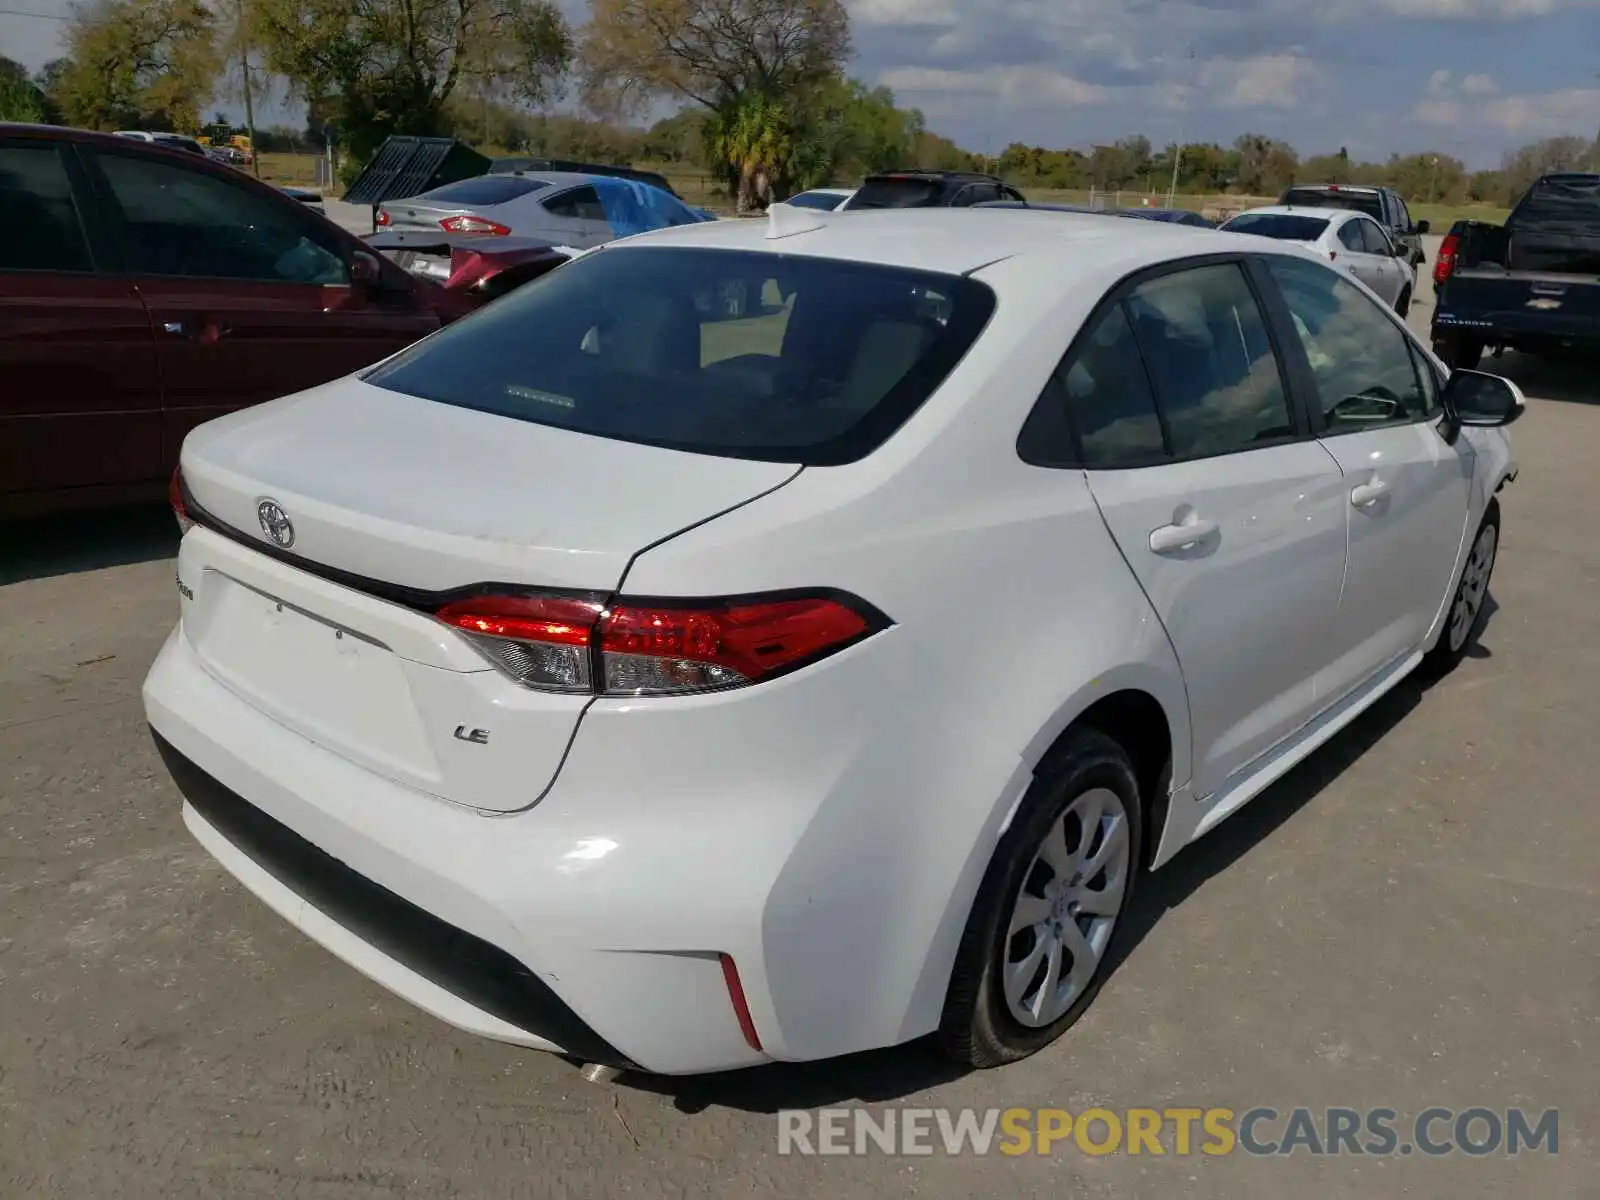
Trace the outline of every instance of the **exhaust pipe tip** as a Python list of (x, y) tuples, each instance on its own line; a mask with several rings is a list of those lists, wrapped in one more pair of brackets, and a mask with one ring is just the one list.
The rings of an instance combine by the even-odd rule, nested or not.
[(598, 1084), (608, 1084), (617, 1079), (622, 1073), (621, 1069), (613, 1066), (589, 1063), (582, 1066), (580, 1070), (581, 1077), (588, 1082)]

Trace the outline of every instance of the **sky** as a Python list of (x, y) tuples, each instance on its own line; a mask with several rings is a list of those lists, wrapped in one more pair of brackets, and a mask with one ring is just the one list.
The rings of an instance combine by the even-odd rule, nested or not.
[[(922, 109), (930, 127), (971, 150), (995, 154), (1008, 143), (1077, 148), (1141, 132), (1157, 146), (1179, 139), (1228, 143), (1245, 131), (1283, 138), (1305, 155), (1345, 148), (1356, 158), (1380, 159), (1395, 151), (1443, 150), (1478, 168), (1496, 166), (1505, 150), (1544, 136), (1600, 133), (1600, 0), (847, 0), (855, 48), (852, 75), (893, 89), (900, 104)], [(62, 52), (63, 22), (0, 13), (0, 52), (35, 68)], [(72, 0), (0, 0), (0, 9), (63, 16)], [(297, 119), (280, 101), (258, 112), (258, 124)], [(582, 0), (564, 0), (576, 23), (583, 18)]]

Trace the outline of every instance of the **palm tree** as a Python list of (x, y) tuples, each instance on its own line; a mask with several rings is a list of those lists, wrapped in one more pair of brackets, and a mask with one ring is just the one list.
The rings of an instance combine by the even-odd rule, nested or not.
[(708, 117), (704, 132), (708, 159), (724, 168), (726, 178), (735, 191), (737, 212), (743, 214), (770, 203), (774, 186), (786, 176), (795, 149), (794, 122), (785, 102), (754, 91), (730, 98)]

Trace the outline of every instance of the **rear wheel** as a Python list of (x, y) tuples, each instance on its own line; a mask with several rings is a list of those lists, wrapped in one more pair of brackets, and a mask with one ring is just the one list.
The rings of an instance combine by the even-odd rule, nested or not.
[(1052, 1042), (1076, 1021), (1098, 991), (1135, 884), (1142, 846), (1142, 815), (1137, 780), (1127, 753), (1116, 742), (1093, 728), (1074, 730), (1046, 759), (997, 848), (975, 902), (957, 956), (938, 1036), (943, 1053), (970, 1066), (991, 1067), (1026, 1057)]
[(1500, 530), (1500, 514), (1497, 500), (1491, 499), (1467, 557), (1445, 618), (1445, 624), (1437, 643), (1424, 659), (1424, 668), (1430, 675), (1441, 676), (1456, 667), (1480, 632), (1489, 585), (1497, 555)]
[(1451, 333), (1437, 337), (1434, 342), (1435, 353), (1453, 370), (1471, 370), (1477, 367), (1485, 348), (1484, 343), (1456, 333)]

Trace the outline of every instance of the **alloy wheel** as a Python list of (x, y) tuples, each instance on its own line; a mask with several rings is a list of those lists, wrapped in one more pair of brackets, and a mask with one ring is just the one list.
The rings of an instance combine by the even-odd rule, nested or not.
[(1044, 1027), (1061, 1018), (1095, 978), (1124, 903), (1131, 864), (1128, 816), (1120, 796), (1107, 788), (1093, 788), (1078, 795), (1049, 827), (1015, 897), (1003, 943), (1001, 970), (1004, 997), (1011, 1016), (1028, 1028)]
[(1495, 559), (1497, 547), (1497, 527), (1488, 523), (1480, 532), (1463, 572), (1452, 610), (1449, 632), (1449, 645), (1452, 652), (1459, 651), (1465, 643), (1481, 611)]

